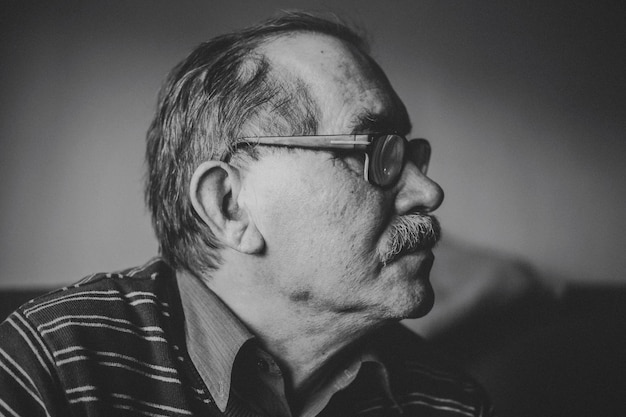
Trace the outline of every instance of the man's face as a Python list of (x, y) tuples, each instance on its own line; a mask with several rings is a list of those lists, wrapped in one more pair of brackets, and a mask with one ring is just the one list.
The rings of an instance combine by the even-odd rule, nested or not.
[[(430, 249), (408, 253), (384, 263), (382, 257), (391, 243), (391, 225), (407, 214), (434, 210), (441, 202), (443, 195), (439, 186), (420, 173), (412, 163), (407, 163), (397, 184), (385, 189), (370, 184), (363, 177), (363, 153), (345, 154), (312, 150), (299, 151), (270, 153), (251, 165), (245, 177), (242, 194), (250, 202), (251, 214), (266, 242), (266, 251), (259, 272), (269, 289), (280, 294), (293, 305), (317, 312), (358, 313), (375, 320), (421, 316), (430, 310), (434, 299), (428, 278), (433, 258)], [(298, 77), (305, 82), (320, 111), (318, 134), (380, 133), (407, 133), (410, 125), (404, 107), (380, 71), (372, 66), (365, 57), (337, 39), (319, 34), (303, 33), (273, 40), (261, 50), (270, 60), (276, 72)]]

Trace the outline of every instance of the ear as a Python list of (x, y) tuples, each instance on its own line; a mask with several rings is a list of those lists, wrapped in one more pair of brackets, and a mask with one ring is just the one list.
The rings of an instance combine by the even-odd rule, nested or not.
[(241, 190), (241, 177), (238, 169), (226, 163), (218, 161), (205, 161), (195, 170), (190, 183), (190, 196), (192, 204), (196, 212), (209, 227), (219, 241), (226, 246), (243, 253), (259, 253), (263, 250), (265, 243), (263, 238), (256, 226), (247, 208), (238, 203)]

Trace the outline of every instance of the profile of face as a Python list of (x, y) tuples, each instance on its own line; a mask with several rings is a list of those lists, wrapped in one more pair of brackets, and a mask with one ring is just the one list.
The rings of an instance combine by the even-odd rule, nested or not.
[[(318, 312), (354, 313), (380, 320), (422, 316), (429, 311), (434, 300), (429, 278), (433, 257), (431, 250), (438, 238), (438, 223), (428, 214), (442, 203), (443, 193), (440, 187), (420, 172), (414, 164), (407, 162), (398, 181), (390, 187), (381, 188), (363, 179), (363, 152), (344, 153), (316, 150), (299, 150), (292, 152), (271, 152), (249, 165), (242, 182), (241, 197), (247, 201), (251, 216), (265, 241), (265, 250), (259, 272), (268, 287), (297, 306)], [(337, 134), (387, 132), (407, 133), (410, 125), (405, 108), (378, 67), (359, 51), (330, 36), (304, 32), (274, 39), (262, 48), (275, 70), (303, 80), (321, 112), (317, 134)]]

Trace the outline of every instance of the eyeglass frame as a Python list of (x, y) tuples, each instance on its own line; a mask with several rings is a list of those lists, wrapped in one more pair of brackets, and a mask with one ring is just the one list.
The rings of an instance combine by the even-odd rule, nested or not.
[[(409, 158), (407, 150), (411, 149), (411, 144), (420, 144), (420, 152), (423, 152), (421, 165), (416, 163), (417, 168), (423, 175), (427, 175), (428, 168), (431, 154), (431, 147), (429, 141), (423, 138), (406, 139), (405, 135), (373, 133), (375, 134), (349, 134), (315, 135), (273, 136), (266, 136), (244, 137), (238, 139), (235, 143), (235, 147), (245, 144), (250, 145), (261, 145), (308, 149), (331, 150), (357, 150), (365, 152), (364, 171), (364, 179), (370, 183), (378, 186), (385, 187), (373, 181), (369, 178), (369, 170), (371, 155), (371, 149), (374, 141), (384, 136), (396, 136), (400, 138), (404, 141), (404, 152), (402, 165), (393, 183), (397, 182)], [(230, 152), (225, 152), (220, 160), (224, 161)]]

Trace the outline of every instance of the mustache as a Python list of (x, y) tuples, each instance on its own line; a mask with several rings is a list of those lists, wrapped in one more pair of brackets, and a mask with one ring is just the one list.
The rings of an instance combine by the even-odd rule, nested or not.
[(441, 227), (439, 221), (435, 216), (425, 214), (413, 213), (396, 218), (390, 226), (387, 240), (378, 251), (379, 258), (384, 266), (385, 266), (400, 256), (404, 254), (422, 250), (429, 250), (435, 247), (441, 237)]

